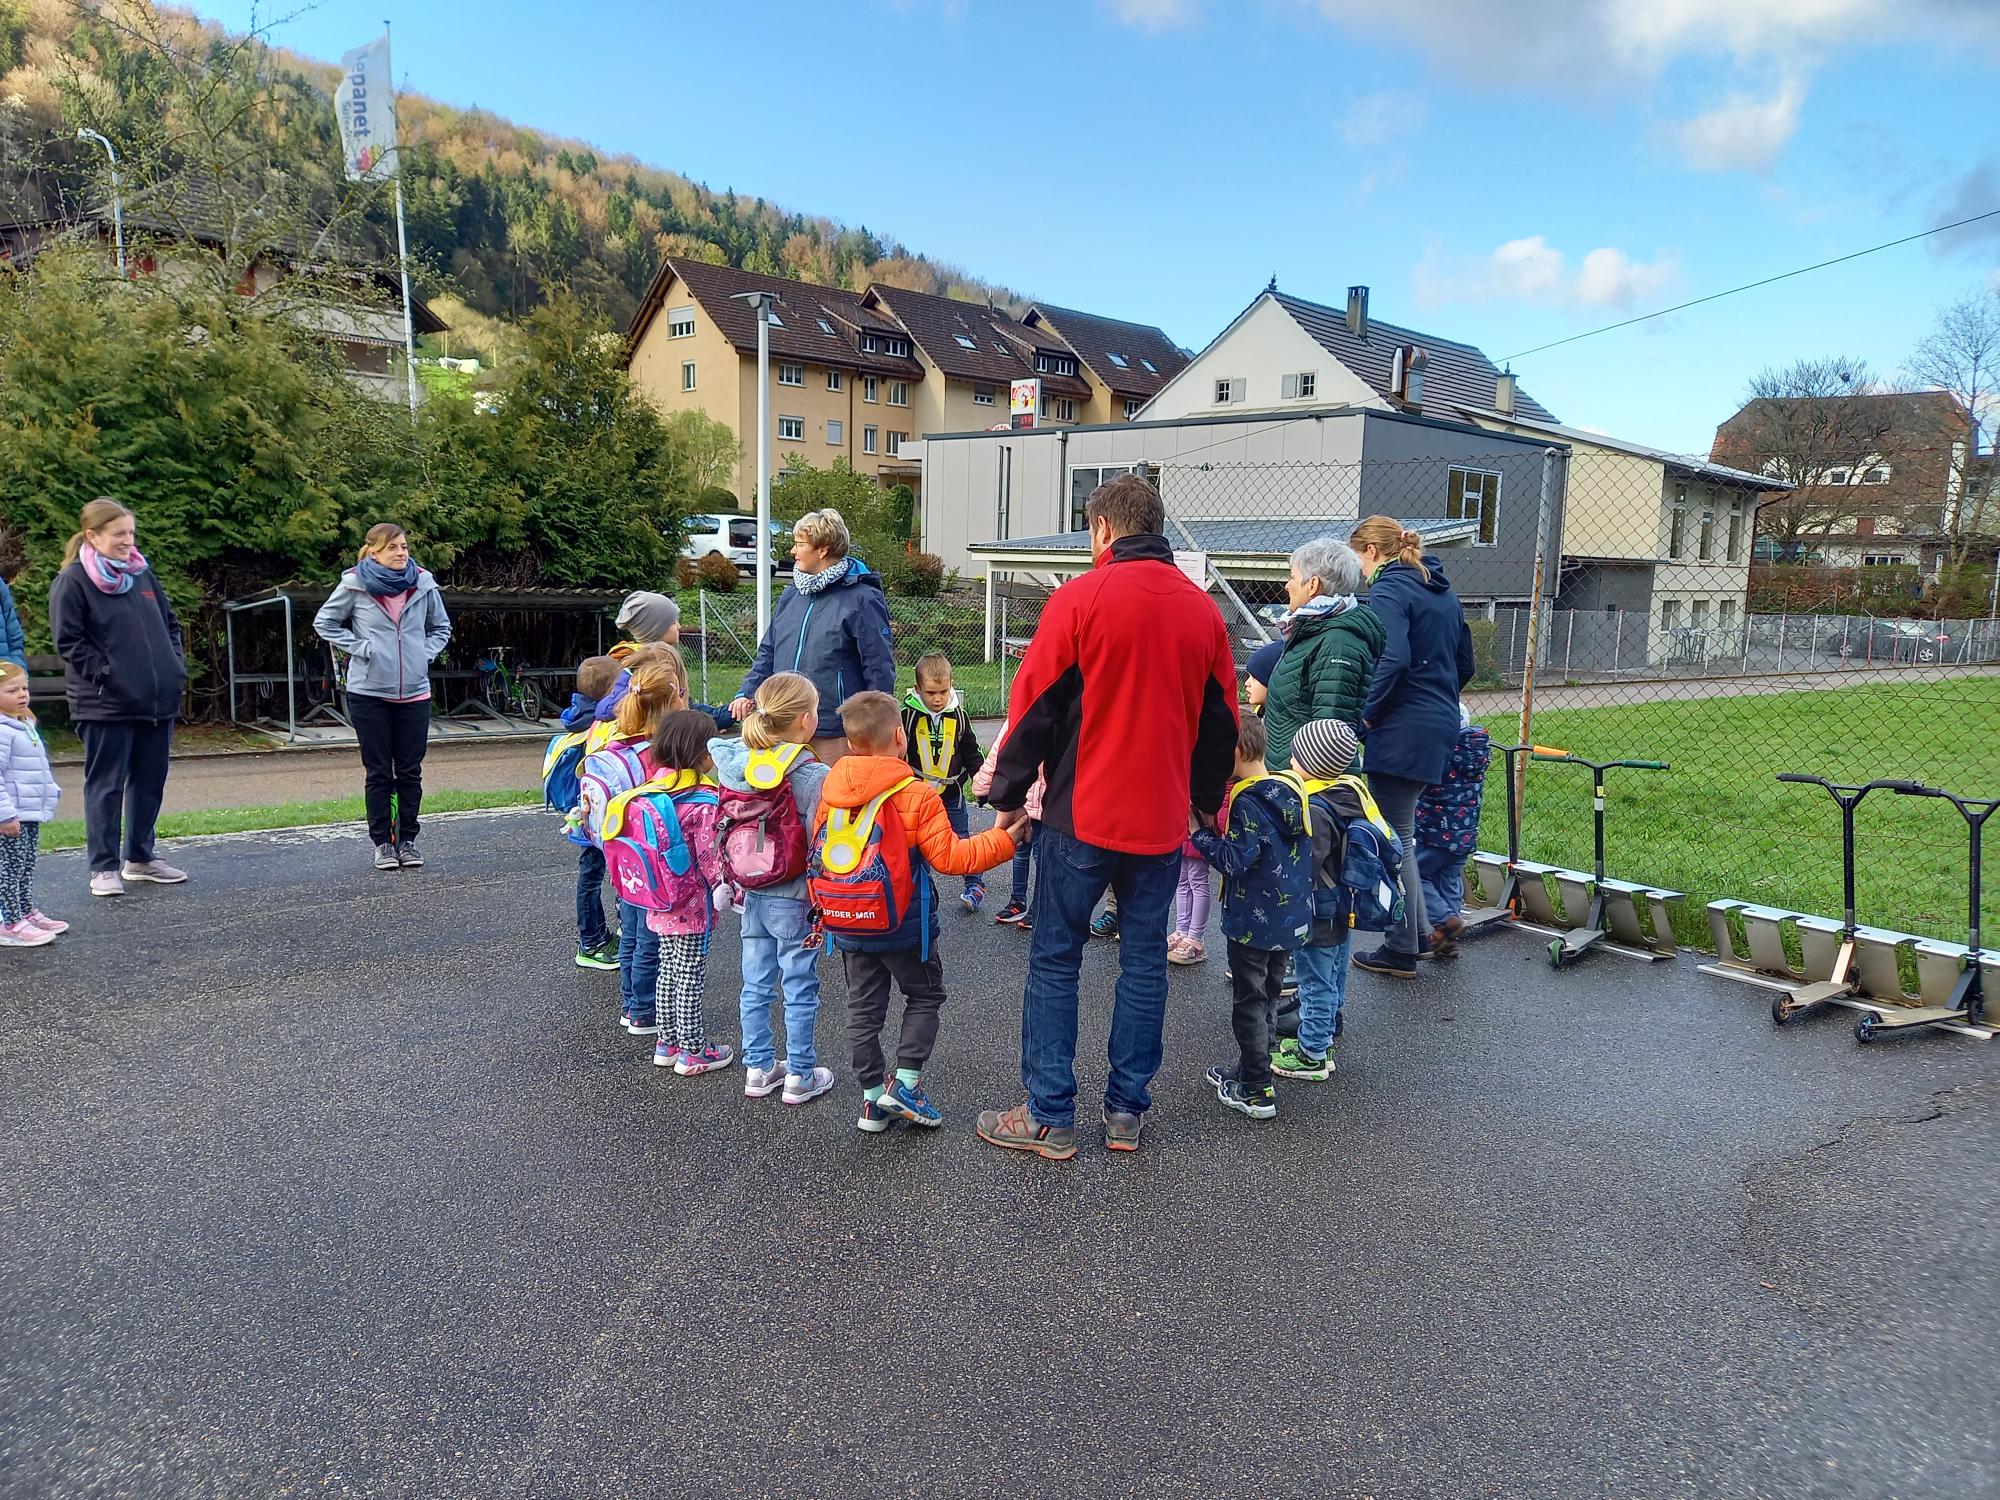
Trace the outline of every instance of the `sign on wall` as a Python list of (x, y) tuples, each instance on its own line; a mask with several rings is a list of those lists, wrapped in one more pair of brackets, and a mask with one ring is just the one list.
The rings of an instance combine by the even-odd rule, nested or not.
[(1035, 378), (1012, 380), (1010, 387), (1010, 425), (1015, 430), (1032, 429), (1037, 425), (1041, 381)]

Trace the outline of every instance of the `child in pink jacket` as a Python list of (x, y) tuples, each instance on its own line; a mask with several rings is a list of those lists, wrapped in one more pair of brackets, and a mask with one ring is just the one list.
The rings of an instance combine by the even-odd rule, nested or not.
[[(727, 1066), (735, 1059), (733, 1048), (707, 1039), (704, 1002), (707, 953), (714, 922), (714, 890), (725, 882), (719, 852), (719, 807), (711, 801), (677, 807), (682, 835), (697, 864), (705, 897), (672, 912), (647, 911), (646, 928), (659, 936), (661, 949), (656, 994), (656, 1011), (660, 1028), (652, 1058), (656, 1066), (672, 1067), (678, 1076), (691, 1076)], [(708, 741), (714, 730), (713, 718), (694, 710), (680, 709), (662, 716), (650, 747), (656, 787), (672, 793), (712, 784)]]
[[(996, 923), (1026, 928), (1032, 925), (1029, 902), (1032, 847), (1039, 830), (1046, 778), (1038, 775), (1023, 804), (1030, 821), (1028, 837), (1018, 846), (1012, 860), (1012, 889), (1009, 901), (993, 916)], [(982, 799), (988, 795), (994, 768), (997, 764), (999, 748), (1005, 741), (1009, 727), (1004, 721), (980, 770), (975, 773), (971, 783), (974, 794)]]

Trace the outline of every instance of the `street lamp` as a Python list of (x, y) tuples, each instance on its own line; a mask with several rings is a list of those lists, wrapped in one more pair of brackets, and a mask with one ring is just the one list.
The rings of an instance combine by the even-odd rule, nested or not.
[(731, 300), (744, 300), (754, 308), (758, 322), (758, 346), (756, 504), (757, 545), (756, 550), (756, 609), (758, 640), (762, 640), (770, 622), (772, 562), (770, 552), (770, 417), (769, 344), (770, 312), (776, 294), (761, 290), (734, 294)]
[(126, 260), (117, 154), (111, 141), (100, 132), (82, 127), (77, 133), (77, 139), (94, 141), (103, 148), (109, 158), (117, 265), (121, 280), (126, 274)]

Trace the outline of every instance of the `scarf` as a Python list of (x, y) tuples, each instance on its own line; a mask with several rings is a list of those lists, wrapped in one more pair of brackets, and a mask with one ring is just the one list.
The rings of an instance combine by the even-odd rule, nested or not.
[(1335, 596), (1322, 594), (1315, 596), (1297, 609), (1289, 612), (1282, 618), (1281, 627), (1288, 638), (1294, 625), (1301, 619), (1323, 615), (1336, 615), (1356, 607), (1358, 603), (1357, 597), (1351, 594)]
[(108, 595), (122, 595), (131, 589), (137, 575), (147, 570), (148, 564), (136, 546), (125, 561), (121, 562), (105, 557), (86, 541), (81, 547), (78, 555), (87, 576), (97, 589)]
[(845, 557), (829, 565), (818, 573), (794, 573), (794, 585), (800, 593), (808, 597), (814, 596), (847, 576), (854, 566), (855, 558)]
[(416, 587), (420, 571), (414, 559), (410, 558), (401, 570), (391, 570), (372, 558), (364, 557), (356, 565), (356, 576), (364, 590), (372, 596), (380, 598), (408, 592)]

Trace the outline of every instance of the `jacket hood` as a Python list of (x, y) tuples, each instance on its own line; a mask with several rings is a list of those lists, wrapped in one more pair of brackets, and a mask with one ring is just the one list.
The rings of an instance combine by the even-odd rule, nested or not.
[(715, 768), (716, 778), (725, 787), (735, 791), (746, 792), (752, 790), (746, 778), (747, 762), (752, 750), (737, 736), (719, 736), (708, 741), (708, 749)]
[(859, 808), (900, 781), (914, 776), (910, 766), (904, 759), (888, 756), (851, 754), (838, 760), (829, 771), (821, 793), (822, 802), (835, 806), (852, 809)]
[(1294, 623), (1288, 641), (1304, 641), (1324, 633), (1343, 631), (1357, 635), (1367, 646), (1372, 655), (1378, 655), (1386, 641), (1386, 630), (1376, 612), (1364, 603), (1339, 613), (1300, 616)]
[(1393, 571), (1410, 582), (1435, 594), (1447, 593), (1451, 586), (1440, 561), (1435, 554), (1424, 553), (1422, 560), (1428, 575), (1428, 579), (1420, 579), (1413, 568), (1399, 560), (1392, 561), (1377, 576), (1378, 583)]
[(934, 720), (938, 720), (958, 712), (962, 705), (962, 698), (958, 690), (954, 688), (945, 707), (933, 712), (922, 700), (917, 689), (913, 687), (907, 693), (903, 702), (904, 706)]
[(31, 721), (20, 719), (10, 714), (0, 713), (0, 731), (17, 733), (26, 738), (38, 727)]
[(1238, 788), (1234, 795), (1256, 801), (1292, 837), (1304, 836), (1307, 830), (1306, 810), (1303, 801), (1292, 786), (1285, 781), (1270, 777), (1248, 782)]

